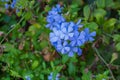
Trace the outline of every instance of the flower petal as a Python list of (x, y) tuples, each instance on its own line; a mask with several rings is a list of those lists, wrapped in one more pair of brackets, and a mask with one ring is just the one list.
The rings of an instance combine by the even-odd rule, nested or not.
[(70, 47), (66, 47), (64, 48), (68, 53), (70, 51)]
[(79, 47), (78, 52), (79, 57), (82, 53), (82, 51)]
[(68, 27), (68, 32), (72, 32), (73, 31), (73, 27), (71, 26)]
[(81, 23), (81, 19), (80, 18), (76, 24), (79, 25)]
[(89, 28), (85, 28), (84, 30), (86, 34), (89, 34)]
[(74, 52), (78, 52), (78, 48), (76, 47), (74, 47), (73, 50)]
[(68, 33), (69, 37), (73, 37), (74, 33), (69, 33), (69, 35)]
[(94, 41), (94, 38), (90, 37), (89, 40), (89, 41), (93, 42), (91, 41)]
[(76, 41), (71, 41), (70, 44), (71, 46), (75, 46), (76, 45)]
[(90, 32), (90, 36), (96, 36), (96, 32), (95, 31), (91, 33)]
[(69, 57), (73, 57), (74, 55), (74, 54), (71, 50), (68, 55)]

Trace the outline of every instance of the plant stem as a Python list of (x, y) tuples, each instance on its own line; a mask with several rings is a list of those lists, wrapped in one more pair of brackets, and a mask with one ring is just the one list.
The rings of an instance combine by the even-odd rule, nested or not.
[[(0, 40), (0, 45), (1, 45), (7, 36), (14, 30), (17, 26), (18, 25), (23, 21), (24, 17), (23, 16), (15, 26), (15, 24), (10, 27), (12, 27), (11, 31), (10, 29), (1, 41)], [(23, 14), (24, 16), (24, 13)]]
[(93, 43), (92, 47), (95, 51), (97, 55), (104, 63), (109, 70), (113, 80), (116, 80), (109, 66), (109, 65), (103, 58), (100, 54), (96, 47), (95, 48), (95, 43)]

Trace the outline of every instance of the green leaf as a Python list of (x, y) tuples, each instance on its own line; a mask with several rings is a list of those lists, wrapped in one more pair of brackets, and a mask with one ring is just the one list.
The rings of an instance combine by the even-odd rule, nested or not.
[(117, 46), (115, 46), (117, 51), (120, 51), (120, 42), (115, 45)]
[(117, 20), (114, 18), (112, 18), (108, 20), (103, 24), (103, 28), (105, 32), (110, 32), (110, 33), (114, 30), (114, 26)]
[(88, 73), (84, 72), (83, 73), (82, 80), (92, 80), (91, 77), (91, 73), (89, 71)]
[(6, 52), (13, 50), (14, 48), (14, 46), (13, 45), (9, 43), (6, 43), (2, 46), (6, 46), (5, 47), (4, 51), (8, 51)]
[(10, 71), (11, 76), (17, 77), (21, 77), (20, 76), (18, 73), (18, 72), (11, 70)]
[(120, 35), (119, 34), (115, 34), (114, 36), (113, 34), (113, 41), (118, 42), (120, 42)]
[(99, 24), (103, 24), (104, 20), (104, 16), (108, 13), (103, 9), (96, 9), (93, 14)]
[(50, 9), (50, 6), (48, 4), (45, 8), (45, 10), (47, 13)]
[(41, 25), (37, 23), (36, 23), (31, 26), (29, 28), (28, 32), (26, 34), (30, 36), (32, 36), (36, 35), (36, 33), (40, 32)]
[(63, 65), (61, 66), (57, 66), (55, 72), (56, 70), (56, 73), (60, 72), (63, 67)]
[(78, 62), (78, 58), (77, 60), (76, 56), (74, 56), (70, 58), (70, 62)]
[(104, 23), (104, 26), (114, 26), (114, 24), (115, 24), (117, 20), (114, 18), (112, 18), (108, 20)]
[(111, 63), (118, 58), (118, 57), (117, 53), (113, 53), (112, 56), (110, 63)]
[(105, 6), (108, 7), (113, 7), (114, 5), (114, 4), (113, 0), (105, 0)]
[(88, 19), (90, 15), (90, 9), (88, 5), (86, 5), (83, 10), (83, 13), (86, 20), (88, 20)]
[(98, 8), (104, 8), (105, 6), (105, 0), (97, 0), (96, 3)]
[(40, 46), (42, 50), (43, 49), (48, 46), (48, 41), (44, 40), (45, 41), (40, 42)]
[(51, 60), (50, 64), (53, 70), (54, 70), (54, 64)]
[(39, 64), (40, 63), (36, 60), (35, 60), (32, 65), (32, 69), (35, 69)]
[(96, 75), (96, 80), (104, 80), (102, 79), (108, 80), (109, 71), (108, 70), (106, 71), (102, 74), (100, 74)]
[(74, 64), (70, 62), (68, 65), (69, 67), (68, 66), (68, 71), (70, 75), (75, 75), (75, 65)]
[(19, 18), (22, 14), (22, 10), (20, 10), (20, 11), (16, 13)]
[(68, 60), (69, 59), (68, 55), (64, 55), (66, 56), (62, 56), (62, 63), (65, 64)]
[(25, 15), (25, 19), (28, 20), (32, 18), (32, 12), (28, 11)]
[(84, 26), (88, 28), (90, 28), (91, 31), (95, 31), (98, 30), (98, 25), (94, 22), (89, 22), (91, 23), (86, 23)]
[(94, 15), (96, 18), (103, 17), (106, 15), (106, 11), (103, 9), (96, 9), (94, 13)]
[(44, 62), (43, 61), (42, 65), (45, 70), (46, 68), (46, 63)]

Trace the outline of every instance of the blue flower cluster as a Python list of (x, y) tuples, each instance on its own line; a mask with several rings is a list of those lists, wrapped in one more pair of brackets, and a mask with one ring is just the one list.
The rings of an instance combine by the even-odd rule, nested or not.
[[(11, 4), (6, 3), (5, 6), (6, 9), (10, 8), (14, 9), (16, 4), (17, 0), (12, 0)], [(8, 2), (9, 2), (9, 0), (3, 0), (1, 1)]]
[(27, 80), (31, 80), (31, 79), (29, 76), (25, 76), (25, 79)]
[(79, 48), (87, 42), (91, 42), (94, 41), (94, 38), (92, 37), (96, 36), (96, 32), (95, 31), (90, 33), (89, 28), (85, 28), (85, 29), (80, 31), (79, 27), (80, 28), (84, 26), (81, 23), (80, 25), (81, 21), (80, 19), (77, 23), (75, 23), (71, 21), (72, 22), (67, 22), (64, 17), (63, 18), (61, 11), (62, 13), (62, 9), (58, 3), (56, 6), (52, 8), (52, 10), (48, 12), (47, 20), (48, 24), (45, 26), (48, 28), (52, 31), (49, 36), (50, 36), (50, 40), (51, 44), (55, 47), (57, 51), (63, 54), (66, 54), (71, 57), (75, 54), (73, 53), (78, 53), (76, 54), (80, 55), (82, 54), (82, 50), (83, 49)]
[[(49, 77), (48, 75), (48, 80), (53, 80), (53, 73), (50, 73)], [(60, 74), (57, 74), (55, 78), (55, 80), (59, 80), (59, 78)]]

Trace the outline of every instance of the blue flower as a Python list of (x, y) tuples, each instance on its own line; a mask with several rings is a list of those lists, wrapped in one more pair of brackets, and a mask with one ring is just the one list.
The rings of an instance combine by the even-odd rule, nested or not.
[(30, 80), (32, 79), (28, 76), (25, 76), (26, 80)]
[(5, 4), (5, 8), (8, 9), (9, 8), (9, 4)]
[(62, 8), (61, 8), (59, 4), (57, 4), (55, 8), (54, 6), (51, 11), (48, 12), (49, 15), (54, 15), (60, 13)]
[(89, 28), (85, 28), (84, 30), (85, 34), (85, 39), (86, 41), (90, 41), (90, 42), (94, 41), (94, 38), (92, 37), (96, 36), (96, 32), (95, 31), (90, 33)]
[(81, 19), (80, 18), (76, 24), (78, 28), (82, 28), (83, 26), (83, 25), (79, 23), (81, 23)]
[(50, 15), (55, 15), (59, 13), (53, 9), (47, 13)]
[(70, 48), (67, 41), (62, 42), (58, 43), (56, 47), (57, 51), (63, 53), (61, 54), (65, 54), (69, 52), (70, 50)]
[(60, 27), (62, 22), (65, 22), (65, 18), (60, 14), (59, 13), (61, 12), (61, 8), (59, 4), (57, 4), (55, 8), (54, 6), (51, 11), (48, 12), (48, 15), (46, 19), (48, 23), (48, 24), (45, 26), (51, 30), (54, 28), (60, 29)]
[[(14, 0), (9, 4), (8, 5), (6, 2), (5, 7), (7, 10), (10, 6), (13, 10), (14, 9), (17, 1), (18, 0)], [(3, 0), (1, 1), (9, 2), (9, 0)]]
[(92, 32), (92, 33), (89, 32), (89, 28), (86, 28), (83, 30), (78, 29), (83, 27), (82, 23), (81, 25), (80, 22), (81, 24), (81, 19), (77, 21), (79, 22), (75, 23), (71, 21), (72, 22), (67, 22), (61, 14), (61, 9), (60, 5), (56, 5), (56, 7), (53, 7), (51, 11), (49, 11), (47, 18), (48, 25), (47, 23), (46, 27), (48, 28), (52, 31), (49, 36), (50, 36), (50, 41), (53, 46), (54, 46), (57, 51), (63, 54), (67, 54), (70, 57), (74, 56), (74, 53), (76, 53), (80, 56), (82, 53), (82, 49), (80, 47), (86, 43), (84, 42), (92, 41), (95, 39), (93, 38), (96, 34), (96, 32)]
[(54, 18), (55, 22), (60, 23), (64, 22), (65, 20), (63, 16), (61, 15), (55, 15)]
[(51, 31), (54, 27), (60, 29), (61, 23), (65, 21), (64, 17), (58, 14), (54, 15), (51, 15), (47, 16), (47, 20), (48, 24), (46, 26), (48, 29), (49, 27)]
[(49, 23), (53, 23), (54, 22), (54, 18), (53, 17), (55, 16), (51, 15), (49, 16), (47, 16), (47, 22)]
[(13, 0), (13, 3), (16, 3), (17, 0)]
[(53, 32), (50, 33), (50, 42), (53, 43), (54, 43), (60, 40), (60, 31), (55, 28), (54, 27)]
[(16, 9), (16, 13), (20, 12), (20, 10), (18, 9)]
[(61, 13), (62, 8), (61, 8), (60, 4), (57, 4), (56, 7), (57, 12)]
[(11, 6), (12, 9), (15, 8), (16, 2), (12, 2), (10, 6)]
[(74, 26), (71, 21), (70, 23), (64, 22), (66, 23), (62, 23), (61, 28), (61, 33), (62, 31), (61, 36), (61, 38), (65, 40), (67, 40), (72, 37), (73, 37), (74, 33), (73, 31), (75, 30), (73, 28)]
[(71, 39), (71, 43), (70, 41), (71, 46), (80, 46), (84, 44), (85, 42), (85, 32), (83, 31), (80, 32), (76, 31), (75, 30), (74, 35)]
[(74, 53), (76, 53), (80, 56), (82, 54), (82, 50), (78, 47), (72, 47), (71, 45), (70, 50), (68, 54), (69, 57), (73, 57), (74, 55)]
[[(54, 80), (53, 77), (53, 73), (50, 73), (49, 77), (48, 75), (48, 80)], [(55, 78), (55, 80), (59, 80), (59, 78), (60, 74), (57, 74)]]

